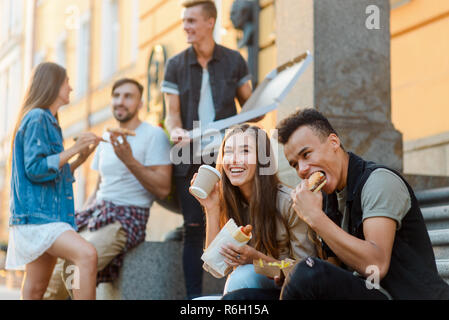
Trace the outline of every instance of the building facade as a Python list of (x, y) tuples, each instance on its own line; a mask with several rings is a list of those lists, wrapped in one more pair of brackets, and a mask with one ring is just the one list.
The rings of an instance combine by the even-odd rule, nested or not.
[[(122, 77), (135, 78), (145, 86), (144, 99), (145, 107), (141, 112), (142, 118), (155, 125), (161, 124), (165, 112), (159, 86), (163, 76), (164, 64), (167, 59), (187, 47), (182, 27), (180, 2), (176, 0), (41, 0), (28, 2), (35, 4), (31, 7), (33, 18), (32, 27), (28, 34), (33, 40), (31, 68), (43, 61), (53, 61), (66, 67), (73, 91), (71, 95), (71, 103), (60, 110), (59, 117), (65, 140), (65, 146), (70, 147), (76, 134), (88, 130), (101, 135), (105, 127), (114, 123), (110, 103), (110, 93), (113, 82)], [(17, 111), (29, 76), (24, 74), (20, 64), (15, 64), (5, 57), (0, 64), (0, 89), (3, 108)], [(260, 80), (275, 66), (274, 25), (273, 0), (260, 2), (262, 19), (260, 41)], [(0, 213), (0, 240), (7, 241), (9, 187), (8, 172), (5, 159), (9, 153), (8, 135), (15, 120), (15, 113), (4, 112), (7, 116), (0, 125), (0, 135), (4, 135), (4, 146), (1, 171), (2, 209)], [(237, 49), (237, 31), (233, 28), (230, 18), (231, 0), (217, 0), (218, 15), (215, 38), (218, 43)], [(79, 208), (95, 186), (97, 174), (90, 169), (91, 157), (75, 174), (75, 205)], [(14, 90), (14, 100), (8, 96), (8, 103), (4, 103), (5, 97), (2, 93), (11, 92), (4, 82), (11, 72), (4, 71), (3, 64), (17, 77), (22, 75), (23, 79), (11, 79), (8, 83)], [(180, 223), (180, 215), (174, 215), (165, 219), (168, 223), (167, 230)], [(16, 0), (1, 0), (8, 6), (8, 10), (20, 11)], [(275, 120), (271, 114), (261, 124), (268, 127)], [(3, 19), (2, 36), (9, 24)], [(25, 27), (21, 27), (20, 32), (25, 37)], [(12, 52), (8, 49), (0, 52), (0, 57), (4, 56), (3, 52)], [(160, 232), (154, 236), (159, 239), (163, 234)], [(8, 38), (8, 45), (12, 46), (13, 40)], [(15, 46), (19, 51), (23, 41)], [(22, 18), (14, 18), (22, 22), (27, 20)], [(0, 10), (6, 16), (10, 16), (4, 10)], [(246, 56), (245, 49), (241, 53)]]
[(30, 32), (33, 21), (33, 13), (34, 1), (24, 0), (0, 0), (0, 115), (0, 218), (0, 242), (3, 243), (7, 240), (7, 234), (9, 207), (9, 165), (8, 161), (10, 152), (10, 137), (13, 129), (16, 116), (20, 106), (22, 97), (25, 90), (26, 80), (30, 76), (32, 56), (32, 33)]
[(395, 126), (403, 133), (404, 141), (404, 171), (408, 173), (449, 176), (449, 124), (448, 119), (449, 89), (449, 62), (447, 55), (449, 44), (447, 37), (449, 30), (449, 2), (442, 0), (409, 0), (403, 2), (391, 12), (391, 68), (392, 116)]

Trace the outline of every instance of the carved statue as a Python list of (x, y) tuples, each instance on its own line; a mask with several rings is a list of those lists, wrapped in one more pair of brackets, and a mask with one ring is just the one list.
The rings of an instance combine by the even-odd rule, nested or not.
[(258, 53), (259, 49), (258, 38), (258, 23), (259, 5), (258, 0), (234, 0), (231, 9), (230, 17), (234, 27), (238, 30), (242, 30), (242, 37), (237, 39), (238, 41), (238, 48), (240, 49), (246, 46), (248, 49), (248, 63), (250, 71), (253, 77), (253, 86), (257, 86), (258, 64)]
[(235, 0), (232, 5), (231, 10), (231, 20), (235, 28), (243, 31), (243, 36), (238, 42), (238, 47), (241, 48), (245, 46), (253, 45), (253, 36), (255, 29), (253, 16), (254, 6), (255, 2), (251, 0)]

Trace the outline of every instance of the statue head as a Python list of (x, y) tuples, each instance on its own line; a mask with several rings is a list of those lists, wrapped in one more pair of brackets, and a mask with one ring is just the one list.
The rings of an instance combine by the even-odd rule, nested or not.
[(231, 10), (231, 20), (233, 24), (236, 29), (242, 30), (247, 23), (251, 23), (253, 19), (252, 15), (253, 11), (252, 9), (253, 5), (253, 1), (249, 0), (235, 0), (232, 5)]

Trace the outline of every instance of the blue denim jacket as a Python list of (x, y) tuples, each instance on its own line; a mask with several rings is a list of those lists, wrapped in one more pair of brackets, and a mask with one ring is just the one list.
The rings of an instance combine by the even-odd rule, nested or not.
[(32, 224), (43, 224), (53, 222), (67, 222), (77, 231), (74, 216), (73, 184), (74, 179), (68, 163), (59, 169), (59, 154), (64, 150), (62, 132), (56, 119), (49, 110), (37, 108), (32, 110), (24, 117), (16, 135), (13, 148), (10, 205), (11, 215), (9, 225)]

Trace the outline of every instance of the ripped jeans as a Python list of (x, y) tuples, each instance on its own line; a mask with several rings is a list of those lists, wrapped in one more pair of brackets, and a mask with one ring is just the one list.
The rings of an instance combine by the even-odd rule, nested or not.
[(228, 277), (225, 285), (223, 295), (236, 290), (241, 289), (248, 288), (271, 289), (279, 289), (281, 288), (276, 286), (273, 280), (263, 275), (259, 274), (255, 272), (253, 264), (239, 265)]
[(188, 190), (192, 176), (188, 175), (187, 177), (175, 177), (176, 188), (184, 220), (183, 241), (183, 250), (182, 259), (187, 299), (192, 299), (201, 296), (202, 292), (202, 286), (203, 270), (201, 257), (203, 253), (205, 236), (205, 227), (204, 214), (201, 206), (197, 200), (190, 194)]

